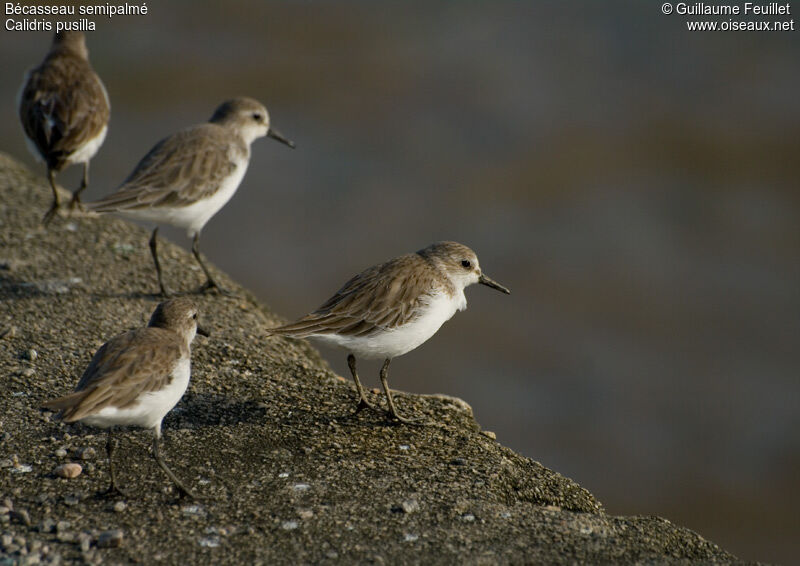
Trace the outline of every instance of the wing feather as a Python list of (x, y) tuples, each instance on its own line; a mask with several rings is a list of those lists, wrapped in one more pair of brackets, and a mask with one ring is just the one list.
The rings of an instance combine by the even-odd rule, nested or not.
[(158, 142), (139, 163), (117, 191), (89, 205), (91, 209), (100, 212), (112, 212), (122, 210), (132, 210), (163, 206), (178, 207), (189, 205), (216, 192), (224, 179), (237, 168), (236, 157), (247, 154), (249, 148), (229, 130), (216, 124), (203, 124), (180, 131)]
[(189, 354), (180, 338), (172, 332), (160, 328), (148, 327), (131, 331), (114, 338), (97, 351), (72, 394), (44, 403), (44, 407), (62, 411), (62, 418), (67, 422), (79, 420), (97, 412), (107, 406), (125, 408), (135, 404), (141, 394), (162, 389), (169, 383), (173, 371), (180, 358)]
[(98, 135), (108, 122), (110, 110), (106, 93), (101, 81), (88, 62), (78, 57), (66, 54), (57, 54), (47, 58), (39, 67), (31, 71), (20, 95), (19, 115), (26, 135), (35, 145), (49, 166), (57, 170), (63, 166), (73, 152)]
[(423, 258), (416, 254), (407, 254), (366, 270), (346, 282), (341, 289), (316, 310), (295, 322), (272, 329), (271, 333), (301, 337), (316, 335), (335, 334), (350, 336), (368, 336), (376, 332), (394, 329), (413, 321), (429, 301), (432, 294), (443, 289), (436, 276), (434, 268)]

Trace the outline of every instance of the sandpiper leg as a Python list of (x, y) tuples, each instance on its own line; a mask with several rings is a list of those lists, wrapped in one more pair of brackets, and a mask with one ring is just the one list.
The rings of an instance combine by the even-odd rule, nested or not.
[(158, 424), (154, 431), (153, 453), (156, 461), (161, 468), (178, 489), (181, 498), (186, 497), (194, 499), (193, 495), (177, 478), (167, 466), (159, 450), (159, 441), (161, 436), (160, 423)]
[(82, 181), (80, 187), (74, 192), (69, 204), (70, 209), (74, 210), (76, 207), (83, 211), (83, 206), (80, 199), (80, 193), (84, 191), (88, 186), (89, 163), (87, 160), (84, 164)]
[(388, 370), (391, 358), (386, 358), (380, 371), (380, 376), (381, 382), (387, 397), (387, 401), (390, 409), (389, 412), (393, 418), (405, 424), (422, 425), (427, 425), (431, 423), (422, 419), (411, 419), (400, 416), (397, 411), (388, 383)]
[(43, 223), (46, 227), (56, 214), (60, 206), (60, 199), (56, 185), (55, 178), (55, 170), (48, 168), (47, 175), (53, 194), (53, 202), (50, 208), (43, 217)]
[(112, 456), (113, 458), (113, 453), (116, 447), (116, 442), (113, 437), (112, 428), (110, 427), (107, 434), (106, 451), (109, 465), (110, 485), (103, 493), (103, 495), (117, 495), (126, 496), (126, 493), (121, 490), (118, 485), (115, 477)]
[(354, 354), (349, 354), (347, 358), (348, 365), (357, 388), (359, 399), (358, 405), (355, 412), (356, 414), (366, 408), (374, 410), (379, 410), (374, 405), (367, 401), (364, 390), (357, 374), (356, 367), (356, 360)]
[(215, 281), (203, 261), (199, 251), (199, 232), (194, 235), (192, 249), (193, 254), (207, 277), (207, 281), (200, 287), (199, 292), (204, 292), (213, 289), (217, 289), (221, 294), (228, 295), (232, 295), (233, 293), (222, 287)]
[(158, 226), (153, 231), (149, 241), (149, 245), (156, 269), (158, 281), (160, 289), (160, 294), (164, 297), (168, 297), (169, 293), (163, 283), (162, 272), (157, 253), (157, 240)]

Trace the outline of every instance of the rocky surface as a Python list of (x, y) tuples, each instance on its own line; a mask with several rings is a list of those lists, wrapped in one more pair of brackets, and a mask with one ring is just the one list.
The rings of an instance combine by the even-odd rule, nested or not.
[[(0, 153), (0, 435), (0, 564), (111, 563), (438, 563), (737, 563), (737, 558), (693, 532), (656, 517), (616, 517), (605, 514), (600, 503), (578, 484), (502, 446), (476, 423), (466, 402), (442, 396), (399, 396), (400, 410), (434, 419), (439, 426), (416, 427), (387, 423), (382, 416), (366, 411), (353, 417), (354, 390), (349, 381), (335, 375), (308, 343), (268, 337), (264, 330), (282, 320), (223, 274), (217, 278), (237, 296), (197, 295), (202, 321), (213, 336), (194, 341), (192, 382), (184, 398), (165, 420), (165, 457), (175, 472), (198, 496), (198, 501), (180, 501), (150, 456), (151, 432), (138, 430), (121, 434), (115, 461), (126, 498), (106, 498), (99, 494), (108, 484), (104, 433), (82, 425), (57, 422), (39, 404), (71, 390), (97, 347), (117, 333), (145, 324), (158, 299), (151, 294), (157, 287), (144, 229), (114, 218), (57, 218), (47, 230), (39, 222), (51, 196), (44, 180)], [(166, 280), (172, 289), (195, 290), (204, 280), (191, 255), (165, 241), (160, 249)]]

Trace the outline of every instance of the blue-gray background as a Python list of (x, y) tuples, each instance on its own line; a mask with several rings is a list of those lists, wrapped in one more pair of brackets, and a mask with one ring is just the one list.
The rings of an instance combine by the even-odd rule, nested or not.
[[(424, 346), (393, 364), (392, 385), (402, 390), (455, 394), (472, 404), (478, 421), (502, 442), (582, 483), (615, 514), (658, 514), (696, 530), (743, 558), (789, 562), (800, 554), (798, 520), (800, 461), (800, 189), (800, 33), (689, 33), (681, 16), (663, 16), (658, 2), (510, 2), (338, 3), (197, 2), (185, 0), (149, 4), (148, 16), (98, 19), (99, 30), (88, 37), (92, 60), (113, 100), (108, 140), (92, 164), (91, 200), (113, 189), (156, 140), (178, 129), (207, 119), (221, 99), (245, 93), (266, 102), (276, 127), (299, 144), (295, 152), (268, 139), (256, 142), (249, 172), (234, 199), (205, 228), (202, 247), (209, 257), (286, 317), (297, 317), (319, 304), (352, 274), (372, 264), (442, 239), (456, 239), (475, 248), (487, 273), (514, 290), (510, 298), (482, 287), (468, 290), (470, 306)], [(24, 70), (41, 61), (51, 37), (46, 33), (3, 32), (0, 36), (0, 147), (42, 171), (25, 149), (12, 102)], [(335, 369), (347, 376), (342, 353), (324, 350)], [(59, 178), (66, 187), (77, 186), (80, 171), (73, 169)], [(169, 236), (185, 245), (184, 235), (173, 231)]]

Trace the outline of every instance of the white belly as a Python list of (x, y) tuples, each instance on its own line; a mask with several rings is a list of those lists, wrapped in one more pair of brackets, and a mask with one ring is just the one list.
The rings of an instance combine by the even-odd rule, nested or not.
[(248, 166), (248, 159), (242, 159), (233, 173), (222, 182), (219, 189), (211, 196), (187, 206), (179, 207), (158, 207), (139, 209), (120, 210), (115, 213), (131, 218), (159, 224), (169, 224), (186, 230), (189, 237), (193, 237), (196, 233), (200, 232), (205, 224), (232, 198), (243, 178)]
[(330, 344), (338, 346), (362, 358), (393, 358), (404, 354), (416, 348), (433, 336), (445, 322), (451, 318), (455, 312), (466, 309), (466, 299), (462, 291), (454, 297), (443, 294), (436, 295), (430, 302), (426, 312), (412, 322), (392, 330), (381, 332), (369, 337), (356, 337), (333, 335), (317, 335), (313, 337)]
[(173, 372), (171, 381), (167, 387), (157, 392), (149, 392), (141, 395), (135, 405), (122, 409), (115, 407), (106, 407), (94, 415), (86, 417), (80, 420), (87, 424), (103, 428), (114, 426), (136, 426), (144, 428), (153, 428), (160, 425), (163, 418), (179, 401), (188, 387), (191, 372), (190, 357), (180, 361)]
[(68, 161), (70, 164), (79, 163), (86, 163), (95, 155), (104, 142), (108, 129), (107, 124), (95, 137), (89, 140), (77, 149), (69, 156)]

